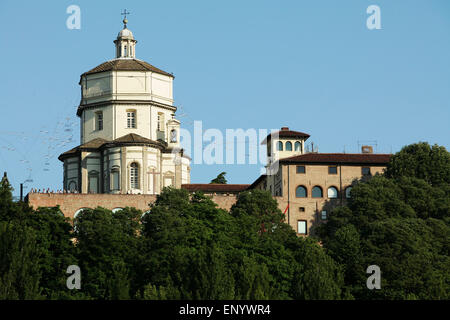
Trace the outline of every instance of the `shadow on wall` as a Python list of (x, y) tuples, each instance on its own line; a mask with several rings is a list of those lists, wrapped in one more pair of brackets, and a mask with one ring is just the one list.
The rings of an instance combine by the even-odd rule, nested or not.
[[(332, 214), (334, 210), (338, 208), (347, 206), (347, 205), (351, 195), (350, 192), (353, 187), (359, 183), (363, 183), (367, 181), (374, 176), (371, 175), (369, 176), (365, 176), (359, 179), (356, 178), (352, 180), (351, 184), (343, 190), (338, 191), (337, 198), (329, 198), (327, 193), (323, 195), (325, 200), (321, 208), (319, 207), (315, 210), (313, 222), (310, 229), (310, 236), (317, 237), (317, 229), (322, 223), (326, 223), (330, 214)], [(378, 172), (376, 175), (380, 175)]]

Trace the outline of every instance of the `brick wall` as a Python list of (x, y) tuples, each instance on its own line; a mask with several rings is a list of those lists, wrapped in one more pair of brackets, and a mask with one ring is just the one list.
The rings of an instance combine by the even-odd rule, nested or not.
[(156, 195), (142, 195), (120, 194), (115, 195), (111, 194), (72, 194), (50, 193), (29, 193), (27, 197), (29, 205), (36, 209), (39, 207), (54, 207), (59, 204), (61, 210), (66, 217), (74, 218), (73, 217), (76, 211), (82, 208), (95, 208), (99, 206), (111, 210), (115, 208), (133, 207), (141, 210), (144, 212), (149, 209), (149, 203), (153, 203), (156, 199)]
[[(121, 194), (72, 194), (50, 193), (29, 193), (27, 196), (27, 200), (30, 206), (36, 209), (39, 207), (54, 207), (59, 205), (61, 210), (66, 217), (73, 218), (76, 211), (82, 208), (95, 208), (99, 206), (111, 210), (115, 208), (133, 207), (143, 211), (144, 212), (149, 210), (149, 204), (154, 202), (156, 199), (156, 195), (143, 195)], [(218, 204), (219, 208), (229, 210), (236, 201), (236, 195), (227, 195), (215, 194), (211, 196), (213, 201)]]

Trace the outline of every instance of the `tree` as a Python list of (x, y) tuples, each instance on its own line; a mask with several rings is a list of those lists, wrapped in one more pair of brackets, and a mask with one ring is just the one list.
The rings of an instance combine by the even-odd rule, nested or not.
[(127, 208), (113, 214), (109, 209), (97, 208), (82, 211), (75, 219), (75, 236), (77, 240), (77, 257), (83, 277), (82, 292), (96, 299), (127, 299), (135, 294), (136, 289), (134, 285), (138, 280), (137, 268), (139, 257), (140, 240), (139, 235), (140, 229), (139, 218), (142, 213), (137, 209)]
[(412, 177), (425, 180), (430, 185), (435, 186), (450, 183), (450, 153), (442, 146), (435, 145), (431, 146), (425, 142), (421, 142), (403, 147), (402, 150), (393, 156), (387, 167), (386, 176), (389, 178)]
[[(68, 266), (77, 263), (74, 254), (74, 247), (72, 241), (72, 227), (67, 218), (65, 218), (58, 208), (40, 208), (34, 211), (26, 202), (12, 202), (12, 189), (7, 180), (3, 179), (0, 185), (0, 223), (3, 221), (7, 227), (4, 231), (5, 240), (11, 241), (0, 245), (1, 250), (10, 250), (9, 256), (4, 256), (4, 269), (10, 275), (22, 273), (26, 271), (40, 287), (34, 289), (33, 293), (28, 293), (23, 287), (28, 280), (24, 279), (18, 282), (10, 281), (9, 295), (15, 297), (14, 291), (18, 294), (17, 298), (24, 299), (31, 296), (37, 297), (36, 293), (39, 292), (39, 297), (52, 299), (63, 298), (71, 298), (75, 293), (68, 293), (66, 282), (67, 275), (65, 272)], [(8, 234), (13, 230), (18, 234), (12, 238), (8, 238)], [(38, 271), (30, 271), (36, 267)], [(16, 257), (20, 262), (15, 262)], [(17, 254), (15, 250), (21, 251)]]
[(142, 267), (142, 277), (145, 281), (144, 288), (144, 297), (159, 298), (163, 295), (168, 299), (234, 299), (234, 283), (227, 264), (226, 248), (230, 245), (229, 233), (231, 228), (230, 217), (228, 213), (218, 208), (216, 204), (209, 198), (200, 193), (190, 196), (186, 190), (182, 189), (165, 188), (151, 207), (150, 212), (143, 217), (143, 235), (145, 239), (145, 248), (142, 253), (146, 265)]
[(227, 181), (225, 177), (226, 173), (227, 172), (221, 172), (215, 179), (211, 180), (210, 184), (227, 184)]
[(41, 299), (41, 290), (39, 286), (41, 275), (39, 265), (40, 251), (36, 241), (36, 236), (33, 230), (16, 222), (0, 222), (0, 299)]

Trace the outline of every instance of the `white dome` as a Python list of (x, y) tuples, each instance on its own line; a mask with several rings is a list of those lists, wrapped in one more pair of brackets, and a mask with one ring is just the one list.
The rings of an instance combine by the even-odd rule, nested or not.
[(125, 28), (121, 30), (118, 34), (118, 38), (129, 38), (134, 39), (132, 32), (129, 29)]

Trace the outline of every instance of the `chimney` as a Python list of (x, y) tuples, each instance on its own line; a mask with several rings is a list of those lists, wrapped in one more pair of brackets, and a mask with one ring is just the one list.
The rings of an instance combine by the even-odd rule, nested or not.
[(361, 149), (361, 152), (364, 154), (372, 154), (373, 152), (373, 148), (372, 146), (364, 145), (363, 145)]
[(281, 131), (289, 131), (289, 127), (283, 127), (282, 126)]

